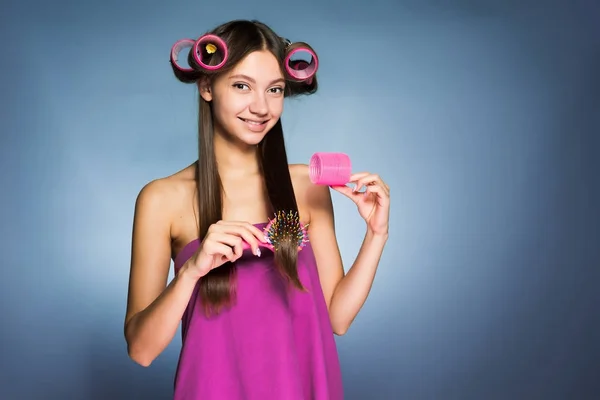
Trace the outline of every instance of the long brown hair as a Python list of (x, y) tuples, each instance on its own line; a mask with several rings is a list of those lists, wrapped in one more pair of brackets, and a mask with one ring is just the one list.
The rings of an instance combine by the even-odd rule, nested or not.
[[(191, 53), (187, 60), (194, 70), (190, 72), (184, 72), (174, 67), (175, 74), (180, 81), (187, 83), (196, 83), (205, 78), (213, 78), (230, 70), (247, 55), (253, 51), (268, 50), (279, 60), (282, 71), (287, 78), (286, 82), (285, 97), (316, 93), (318, 87), (316, 76), (309, 82), (298, 82), (287, 77), (283, 63), (285, 56), (290, 49), (300, 46), (313, 50), (307, 43), (289, 43), (266, 25), (258, 21), (236, 20), (221, 25), (208, 33), (218, 36), (226, 43), (228, 50), (228, 60), (222, 68), (215, 72), (205, 70), (196, 63)], [(214, 134), (211, 104), (199, 96), (199, 138), (198, 145), (199, 153), (196, 176), (199, 216), (199, 237), (203, 238), (211, 225), (222, 219), (222, 183), (218, 172), (214, 147)], [(268, 205), (274, 211), (299, 212), (289, 171), (282, 124), (280, 119), (258, 145), (259, 165), (264, 181)], [(199, 280), (200, 296), (207, 314), (214, 312), (218, 313), (222, 308), (233, 304), (235, 293), (235, 263), (228, 263), (211, 271)], [(304, 290), (299, 278), (297, 269), (298, 245), (290, 239), (282, 242), (275, 255), (275, 262), (283, 277), (296, 288)], [(216, 65), (222, 61), (222, 54), (218, 52), (209, 53), (202, 47), (203, 58), (210, 65)]]

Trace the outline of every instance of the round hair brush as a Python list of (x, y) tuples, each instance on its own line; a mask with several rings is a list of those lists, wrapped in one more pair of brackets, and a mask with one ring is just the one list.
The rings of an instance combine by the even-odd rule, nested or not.
[[(263, 230), (267, 243), (259, 243), (259, 246), (267, 248), (272, 251), (277, 251), (282, 241), (290, 239), (297, 244), (299, 252), (309, 241), (307, 230), (308, 226), (301, 223), (297, 212), (287, 211), (277, 211), (273, 220), (271, 218)], [(244, 241), (243, 246), (244, 249), (250, 249), (250, 245)]]

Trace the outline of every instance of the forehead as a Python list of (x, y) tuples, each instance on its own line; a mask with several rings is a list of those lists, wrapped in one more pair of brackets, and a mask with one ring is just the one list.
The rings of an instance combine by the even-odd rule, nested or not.
[(282, 77), (283, 73), (281, 69), (280, 64), (276, 57), (269, 51), (264, 50), (262, 51), (256, 51), (249, 54), (240, 61), (231, 71), (230, 76), (241, 74), (250, 76), (257, 80), (270, 80)]

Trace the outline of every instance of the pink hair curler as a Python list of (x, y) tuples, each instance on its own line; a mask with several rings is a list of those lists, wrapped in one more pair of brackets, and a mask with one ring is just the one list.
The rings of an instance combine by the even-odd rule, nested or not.
[[(228, 49), (226, 44), (219, 36), (208, 34), (201, 37), (197, 40), (193, 46), (194, 50), (192, 54), (193, 54), (194, 60), (204, 69), (212, 71), (220, 69), (226, 62), (228, 58)], [(222, 55), (222, 60), (219, 64), (212, 66), (205, 63), (202, 56), (203, 52), (201, 49), (202, 44), (208, 47), (210, 45), (214, 46), (221, 51)]]
[[(308, 226), (301, 223), (297, 212), (288, 212), (280, 211), (275, 214), (275, 218), (271, 219), (267, 224), (263, 230), (267, 243), (263, 243), (259, 242), (259, 247), (263, 247), (272, 251), (276, 251), (282, 239), (292, 237), (297, 242), (299, 252), (309, 242), (307, 230)], [(247, 250), (251, 248), (249, 244), (245, 241), (243, 241), (243, 249)]]
[(170, 59), (172, 64), (178, 69), (185, 72), (190, 72), (194, 69), (190, 67), (182, 67), (179, 63), (179, 55), (184, 48), (190, 48), (194, 47), (195, 41), (191, 39), (181, 39), (175, 43), (172, 47), (170, 55)]
[[(289, 64), (290, 68), (294, 69), (294, 71), (302, 71), (308, 68), (310, 64), (307, 62), (303, 60), (299, 60), (297, 61), (290, 61)], [(312, 84), (313, 79), (312, 75), (310, 78), (306, 79), (306, 83), (310, 85), (311, 84)]]
[[(311, 50), (307, 48), (303, 47), (299, 47), (290, 51), (286, 56), (284, 60), (284, 64), (287, 72), (293, 79), (300, 81), (312, 81), (312, 77), (314, 76), (318, 69), (318, 58), (316, 54)], [(305, 62), (295, 62), (291, 61), (291, 58), (295, 53), (303, 51), (308, 53), (311, 55), (311, 59), (310, 63)], [(299, 68), (302, 64), (303, 68)], [(291, 65), (293, 63), (296, 65)]]
[(351, 161), (348, 155), (343, 153), (338, 153), (316, 152), (311, 158), (309, 164), (309, 176), (312, 183), (321, 185), (338, 186), (342, 186), (349, 182), (350, 180), (352, 168)]

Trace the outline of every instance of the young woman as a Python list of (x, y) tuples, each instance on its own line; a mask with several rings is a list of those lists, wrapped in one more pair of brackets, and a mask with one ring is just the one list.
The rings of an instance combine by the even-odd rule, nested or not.
[[(340, 368), (334, 337), (346, 332), (368, 296), (381, 255), (388, 238), (389, 188), (376, 174), (358, 172), (351, 177), (352, 186), (332, 187), (355, 202), (367, 225), (363, 244), (347, 275), (344, 271), (334, 231), (334, 220), (329, 187), (310, 183), (308, 165), (287, 165), (281, 119), (285, 97), (316, 92), (316, 78), (292, 80), (284, 65), (285, 56), (296, 44), (281, 38), (265, 25), (255, 21), (231, 21), (212, 30), (214, 42), (192, 48), (189, 59), (191, 70), (183, 70), (173, 61), (174, 72), (181, 81), (196, 84), (199, 91), (199, 160), (173, 175), (150, 182), (139, 193), (135, 209), (130, 279), (125, 328), (129, 357), (147, 367), (173, 340), (180, 321), (182, 325), (182, 348), (175, 378), (174, 399), (342, 400), (343, 394)], [(303, 227), (307, 227), (309, 242), (301, 249), (292, 238), (282, 238), (276, 252), (258, 246), (266, 242), (263, 229), (278, 211), (298, 216)], [(171, 258), (175, 264), (175, 278), (167, 285)]]

